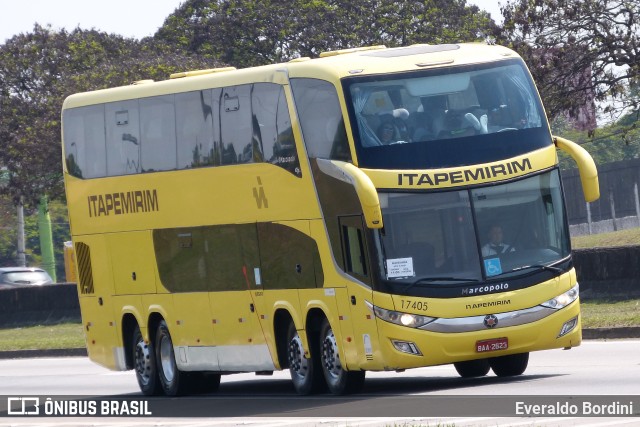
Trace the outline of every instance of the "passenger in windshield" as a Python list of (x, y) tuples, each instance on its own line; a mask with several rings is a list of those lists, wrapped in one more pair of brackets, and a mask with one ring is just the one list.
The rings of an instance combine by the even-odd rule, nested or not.
[(501, 226), (497, 224), (493, 224), (489, 229), (488, 236), (489, 241), (481, 248), (482, 256), (485, 257), (494, 255), (498, 255), (515, 251), (515, 247), (511, 245), (504, 242), (504, 234)]
[(377, 134), (380, 141), (383, 145), (387, 145), (395, 140), (395, 126), (391, 118), (386, 118), (388, 119), (383, 120), (378, 129)]

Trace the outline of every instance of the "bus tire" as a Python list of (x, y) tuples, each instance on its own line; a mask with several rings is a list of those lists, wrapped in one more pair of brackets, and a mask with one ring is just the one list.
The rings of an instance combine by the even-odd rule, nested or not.
[(307, 395), (312, 394), (320, 390), (323, 381), (320, 367), (318, 362), (317, 353), (314, 348), (310, 348), (310, 358), (305, 358), (304, 351), (304, 347), (301, 339), (293, 322), (291, 322), (288, 329), (287, 340), (287, 362), (294, 387), (297, 393), (301, 395)]
[(335, 335), (328, 320), (324, 319), (321, 327), (320, 342), (320, 357), (323, 374), (330, 392), (336, 395), (341, 395), (359, 392), (364, 385), (365, 375), (365, 371), (348, 371), (344, 369), (340, 360), (338, 345)]
[(504, 377), (521, 375), (527, 368), (529, 357), (529, 353), (523, 353), (519, 354), (516, 354), (491, 358), (489, 359), (489, 363), (494, 373), (499, 377)]
[(166, 396), (180, 396), (188, 393), (190, 380), (189, 373), (180, 371), (177, 366), (171, 337), (166, 323), (163, 319), (159, 324), (157, 330), (155, 344), (156, 359), (159, 381)]
[(454, 366), (459, 375), (463, 378), (467, 378), (480, 377), (484, 376), (488, 373), (490, 369), (490, 365), (488, 359), (480, 359), (476, 360), (467, 361), (459, 362), (455, 362)]
[(132, 354), (133, 366), (136, 374), (136, 378), (140, 389), (145, 396), (154, 396), (162, 394), (162, 389), (159, 380), (154, 350), (151, 343), (146, 343), (144, 340), (138, 325), (136, 325), (132, 336)]

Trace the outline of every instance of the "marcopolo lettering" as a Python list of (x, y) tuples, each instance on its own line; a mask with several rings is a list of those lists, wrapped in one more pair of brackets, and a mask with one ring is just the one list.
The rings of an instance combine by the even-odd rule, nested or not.
[(509, 289), (509, 283), (498, 283), (500, 284), (485, 285), (481, 286), (462, 288), (462, 295), (473, 295), (489, 293), (499, 291), (505, 291)]
[(462, 184), (490, 178), (506, 177), (533, 169), (529, 158), (524, 158), (521, 160), (515, 160), (496, 165), (452, 171), (453, 172), (427, 173), (404, 173), (398, 174), (398, 185), (421, 186), (439, 186), (443, 184)]
[(119, 192), (87, 196), (89, 217), (94, 217), (129, 214), (159, 211), (158, 195), (156, 189), (150, 190), (136, 190), (125, 192)]

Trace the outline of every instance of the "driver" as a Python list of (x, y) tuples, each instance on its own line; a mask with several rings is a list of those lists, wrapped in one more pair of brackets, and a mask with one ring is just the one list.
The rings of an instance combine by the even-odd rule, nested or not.
[(515, 248), (511, 245), (508, 244), (503, 241), (503, 231), (501, 225), (495, 224), (490, 227), (488, 234), (489, 241), (481, 248), (482, 256), (485, 257), (495, 255), (499, 255), (510, 252), (514, 252)]

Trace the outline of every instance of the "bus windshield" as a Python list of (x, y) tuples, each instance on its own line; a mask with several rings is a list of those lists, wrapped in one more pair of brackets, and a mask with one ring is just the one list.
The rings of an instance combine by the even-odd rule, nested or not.
[(518, 59), (479, 65), (444, 68), (391, 75), (354, 77), (344, 80), (358, 157), (358, 164), (362, 167), (396, 169), (449, 167), (483, 163), (511, 157), (550, 145), (551, 140), (536, 90), (523, 64)]
[(552, 266), (570, 255), (569, 237), (564, 219), (562, 197), (558, 170), (554, 170), (528, 178), (489, 187), (432, 193), (411, 193), (385, 192), (380, 195), (385, 226), (380, 235), (384, 271), (380, 275), (388, 281), (409, 284), (445, 285), (496, 280), (531, 273), (531, 269), (559, 270)]

